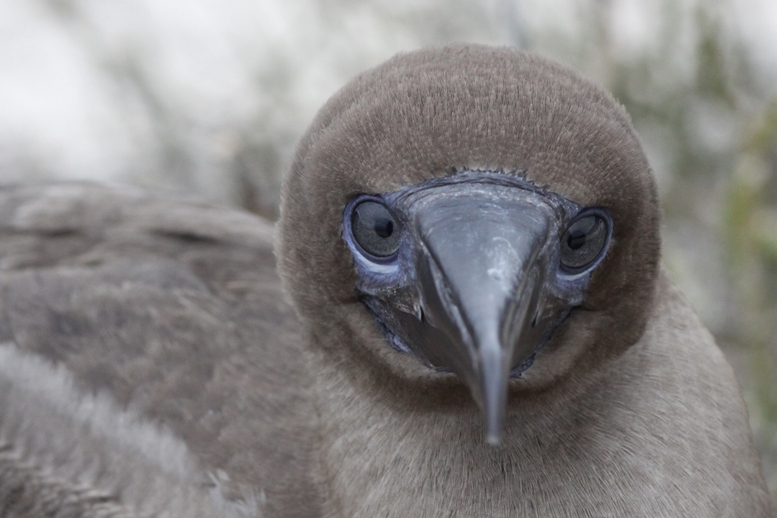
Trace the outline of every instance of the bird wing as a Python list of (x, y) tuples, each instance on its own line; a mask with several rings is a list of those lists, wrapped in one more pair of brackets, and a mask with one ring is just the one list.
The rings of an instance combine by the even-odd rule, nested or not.
[[(278, 509), (298, 509), (284, 516), (308, 516), (304, 496), (313, 490), (307, 478), (310, 408), (296, 316), (283, 297), (272, 251), (273, 227), (253, 215), (214, 206), (194, 199), (163, 197), (131, 188), (80, 183), (0, 188), (0, 352), (5, 366), (0, 384), (0, 491), (18, 491), (17, 486), (55, 496), (59, 490), (42, 482), (45, 472), (76, 485), (62, 493), (92, 490), (92, 499), (142, 510), (155, 506), (131, 480), (154, 478), (146, 474), (175, 472), (183, 487), (218, 493), (250, 515), (262, 508), (269, 517)], [(167, 454), (154, 454), (148, 443), (168, 444)], [(131, 465), (140, 452), (150, 459), (142, 468)], [(42, 430), (35, 442), (25, 429)], [(62, 437), (65, 444), (55, 448), (53, 437)], [(173, 486), (166, 474), (158, 485)], [(30, 502), (41, 501), (42, 494), (31, 494)]]

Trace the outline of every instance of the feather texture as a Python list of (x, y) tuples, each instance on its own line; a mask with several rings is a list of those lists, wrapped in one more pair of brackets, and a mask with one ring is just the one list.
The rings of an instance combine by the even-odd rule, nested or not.
[[(775, 517), (777, 511), (766, 489), (737, 382), (713, 340), (660, 267), (660, 213), (653, 174), (625, 111), (606, 91), (563, 66), (515, 49), (460, 45), (400, 55), (352, 80), (324, 106), (300, 144), (285, 183), (274, 261), (272, 226), (257, 217), (190, 199), (118, 187), (78, 183), (0, 188), (0, 385), (0, 517), (184, 516), (343, 517), (674, 516)], [(520, 379), (510, 380), (503, 444), (498, 449), (484, 444), (482, 416), (466, 387), (454, 375), (434, 372), (389, 344), (356, 293), (354, 260), (342, 236), (344, 207), (354, 195), (384, 193), (463, 170), (516, 174), (581, 206), (606, 207), (613, 219), (613, 240), (607, 255), (592, 276), (584, 300), (558, 328)]]

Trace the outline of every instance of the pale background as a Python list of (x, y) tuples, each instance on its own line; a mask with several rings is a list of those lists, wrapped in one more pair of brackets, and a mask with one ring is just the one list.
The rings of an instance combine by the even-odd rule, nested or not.
[(561, 60), (604, 83), (629, 109), (658, 178), (664, 209), (664, 261), (734, 365), (745, 392), (770, 487), (777, 494), (777, 0), (387, 0), (368, 2), (345, 0), (0, 0), (0, 184), (72, 178), (140, 184), (157, 190), (192, 191), (219, 202), (238, 205), (271, 218), (276, 217), (280, 176), (289, 164), (295, 143), (321, 104), (350, 77), (400, 51), (452, 41), (518, 45)]

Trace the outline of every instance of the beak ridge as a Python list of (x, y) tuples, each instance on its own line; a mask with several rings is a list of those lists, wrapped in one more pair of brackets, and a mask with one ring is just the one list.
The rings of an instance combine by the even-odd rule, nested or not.
[(421, 305), (429, 324), (439, 330), (447, 339), (426, 341), (420, 345), (421, 353), (433, 364), (450, 368), (468, 385), (471, 394), (484, 414), (487, 442), (492, 445), (500, 444), (505, 418), (510, 372), (533, 353), (537, 345), (532, 320), (544, 296), (549, 261), (548, 244), (553, 234), (555, 213), (538, 193), (512, 189), (509, 195), (494, 199), (493, 193), (479, 192), (428, 199), (414, 208), (412, 225), (419, 234), (416, 264)]

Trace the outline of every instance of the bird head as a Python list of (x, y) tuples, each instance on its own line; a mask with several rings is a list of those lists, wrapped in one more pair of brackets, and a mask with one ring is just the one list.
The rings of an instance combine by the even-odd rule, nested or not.
[(627, 114), (608, 92), (566, 67), (515, 49), (462, 45), (402, 54), (354, 79), (327, 102), (300, 143), (284, 185), (278, 249), (280, 274), (307, 329), (346, 329), (353, 340), (316, 340), (317, 347), (343, 364), (379, 372), (396, 393), (449, 387), (453, 377), (465, 386), (483, 413), (488, 443), (499, 444), (510, 397), (550, 388), (577, 370), (590, 371), (636, 342), (645, 327), (657, 272), (660, 245), (657, 197), (653, 176)]

